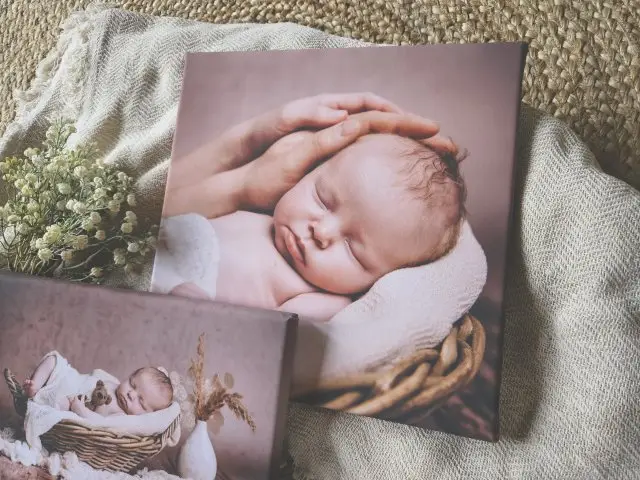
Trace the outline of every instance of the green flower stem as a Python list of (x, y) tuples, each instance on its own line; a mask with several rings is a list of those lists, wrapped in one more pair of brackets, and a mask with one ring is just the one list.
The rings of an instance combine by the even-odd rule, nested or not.
[(105, 248), (104, 247), (91, 254), (89, 257), (79, 264), (75, 265), (71, 267), (64, 267), (62, 268), (66, 271), (72, 270), (75, 270), (83, 266), (85, 266), (89, 264), (91, 260), (97, 256), (97, 255), (105, 250)]

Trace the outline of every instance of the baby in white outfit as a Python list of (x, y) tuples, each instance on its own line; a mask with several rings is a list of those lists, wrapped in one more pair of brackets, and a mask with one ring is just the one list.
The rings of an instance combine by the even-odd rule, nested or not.
[[(456, 244), (464, 216), (465, 188), (458, 167), (459, 160), (453, 154), (438, 152), (417, 141), (391, 134), (375, 134), (364, 136), (326, 161), (307, 175), (278, 201), (272, 216), (242, 211), (210, 220), (194, 214), (163, 218), (152, 280), (152, 291), (210, 299), (236, 304), (293, 312), (311, 320), (326, 321), (364, 293), (382, 276), (397, 269), (429, 263), (447, 254)], [(285, 141), (308, 132), (296, 132), (280, 141)]]

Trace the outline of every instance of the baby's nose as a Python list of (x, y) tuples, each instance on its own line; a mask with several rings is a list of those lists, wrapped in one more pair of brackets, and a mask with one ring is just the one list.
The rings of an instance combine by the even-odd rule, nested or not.
[(340, 235), (340, 230), (338, 222), (332, 219), (323, 219), (322, 221), (318, 222), (311, 226), (312, 235), (318, 247), (322, 249), (327, 249)]

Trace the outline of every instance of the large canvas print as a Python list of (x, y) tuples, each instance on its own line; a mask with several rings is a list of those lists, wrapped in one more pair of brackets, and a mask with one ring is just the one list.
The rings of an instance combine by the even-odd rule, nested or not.
[(501, 355), (500, 337), (506, 255), (510, 226), (515, 147), (524, 51), (522, 44), (490, 44), (359, 48), (340, 50), (188, 54), (152, 281), (152, 291), (295, 313), (302, 319), (294, 365), (293, 398), (306, 403), (491, 440), (497, 438), (497, 404)]

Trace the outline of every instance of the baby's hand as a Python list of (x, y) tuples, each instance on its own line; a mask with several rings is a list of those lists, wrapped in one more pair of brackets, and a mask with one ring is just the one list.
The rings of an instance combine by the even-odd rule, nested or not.
[(33, 398), (36, 394), (38, 390), (35, 386), (33, 381), (34, 380), (29, 379), (25, 380), (22, 387), (24, 392), (27, 396), (27, 398)]
[(82, 396), (74, 396), (69, 398), (69, 410), (75, 413), (80, 416), (84, 416), (85, 412), (89, 410), (85, 405), (83, 399), (82, 401)]

